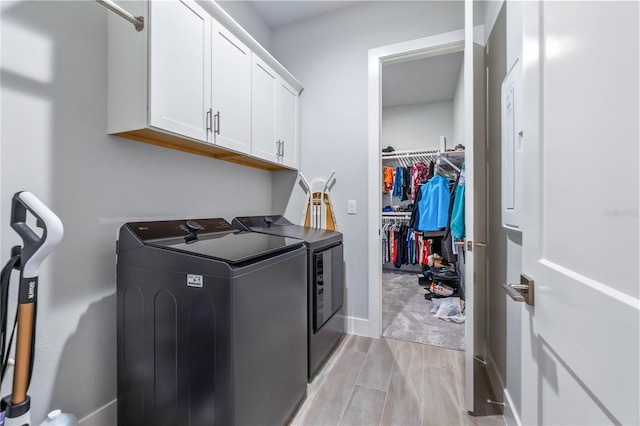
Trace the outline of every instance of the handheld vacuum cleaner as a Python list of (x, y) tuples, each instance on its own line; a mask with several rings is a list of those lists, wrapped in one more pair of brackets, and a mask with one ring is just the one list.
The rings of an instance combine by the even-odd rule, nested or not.
[[(12, 393), (1, 400), (1, 410), (4, 417), (4, 426), (31, 426), (30, 411), (30, 398), (27, 394), (33, 370), (35, 346), (38, 276), (40, 265), (61, 241), (63, 234), (63, 226), (61, 221), (49, 208), (30, 192), (18, 192), (12, 197), (11, 226), (22, 239), (24, 245), (12, 247), (12, 257), (3, 269), (0, 278), (0, 384), (4, 378), (7, 368), (14, 335), (17, 330)], [(7, 340), (7, 317), (9, 289), (12, 269), (20, 270), (17, 311), (10, 337)], [(35, 231), (27, 223), (28, 212), (35, 217), (37, 227), (42, 229), (41, 233)]]

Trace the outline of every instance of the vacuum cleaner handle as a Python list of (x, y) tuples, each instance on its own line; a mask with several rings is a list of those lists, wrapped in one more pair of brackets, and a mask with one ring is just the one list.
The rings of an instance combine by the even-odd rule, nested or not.
[[(43, 203), (33, 194), (27, 191), (23, 191), (15, 194), (12, 200), (11, 227), (19, 234), (23, 241), (20, 261), (22, 278), (36, 278), (38, 274), (40, 265), (60, 242), (63, 236), (63, 226), (61, 220)], [(26, 222), (27, 210), (37, 218), (37, 226), (44, 230), (41, 237), (32, 230)]]

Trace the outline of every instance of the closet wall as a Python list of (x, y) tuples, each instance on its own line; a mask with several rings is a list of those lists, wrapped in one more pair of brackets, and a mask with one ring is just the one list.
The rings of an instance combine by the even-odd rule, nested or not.
[(437, 150), (439, 146), (439, 138), (443, 135), (450, 137), (453, 133), (454, 125), (454, 105), (453, 100), (413, 105), (406, 105), (382, 108), (382, 147), (391, 146), (396, 150), (412, 150), (416, 149)]
[(465, 133), (464, 120), (464, 68), (462, 65), (458, 75), (458, 79), (455, 94), (453, 101), (453, 128), (451, 142), (452, 142), (451, 146), (455, 146), (459, 144), (465, 145), (464, 140)]

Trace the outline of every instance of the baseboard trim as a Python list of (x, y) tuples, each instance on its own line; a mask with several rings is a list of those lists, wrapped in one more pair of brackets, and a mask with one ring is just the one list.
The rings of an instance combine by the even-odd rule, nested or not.
[(507, 426), (522, 426), (520, 418), (516, 410), (512, 399), (507, 389), (504, 387), (505, 405), (504, 416), (505, 422)]
[(358, 318), (354, 317), (346, 317), (347, 323), (347, 328), (346, 326), (347, 333), (352, 334), (368, 337), (378, 337), (372, 335), (370, 328), (370, 321), (367, 319)]
[(99, 425), (104, 426), (117, 425), (117, 401), (115, 398), (114, 400), (106, 404), (78, 421), (78, 426), (92, 426)]
[(495, 361), (489, 348), (487, 346), (486, 353), (487, 370), (490, 382), (490, 383), (496, 395), (497, 401), (504, 402), (504, 395), (498, 392), (503, 392), (506, 387), (499, 372)]
[[(491, 385), (496, 393), (497, 400), (505, 403), (503, 415), (507, 426), (522, 426), (520, 419), (512, 399), (500, 375), (493, 357), (490, 350), (487, 348), (486, 356), (487, 362), (487, 370), (491, 384)], [(502, 391), (502, 395), (497, 395), (498, 391)]]

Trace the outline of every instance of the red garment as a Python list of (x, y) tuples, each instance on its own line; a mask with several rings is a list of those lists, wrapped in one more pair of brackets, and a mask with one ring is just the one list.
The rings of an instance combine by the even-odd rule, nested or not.
[(430, 255), (430, 245), (428, 240), (425, 240), (424, 247), (423, 255), (422, 260), (422, 264), (428, 264), (428, 258)]
[(396, 264), (399, 254), (398, 239), (396, 238), (394, 238), (394, 252), (393, 263)]
[(395, 245), (395, 235), (392, 228), (390, 228), (389, 233), (388, 243), (389, 247), (389, 262), (394, 263), (395, 261), (396, 248)]
[(411, 171), (411, 200), (414, 201), (416, 197), (419, 186), (425, 183), (427, 179), (429, 172), (429, 168), (426, 164), (421, 162), (417, 162), (412, 166)]

